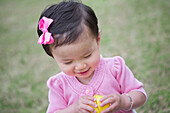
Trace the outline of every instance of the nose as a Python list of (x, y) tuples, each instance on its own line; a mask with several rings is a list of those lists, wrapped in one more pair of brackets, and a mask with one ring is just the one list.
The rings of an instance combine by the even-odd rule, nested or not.
[(85, 69), (87, 65), (84, 63), (77, 63), (75, 67), (76, 70), (81, 70)]

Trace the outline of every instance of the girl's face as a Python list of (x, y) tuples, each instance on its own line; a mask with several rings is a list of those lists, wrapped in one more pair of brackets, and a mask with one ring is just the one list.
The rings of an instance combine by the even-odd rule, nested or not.
[(99, 37), (97, 42), (95, 38), (88, 30), (85, 30), (80, 36), (76, 42), (68, 45), (64, 45), (59, 47), (53, 48), (51, 48), (51, 51), (54, 58), (61, 70), (66, 74), (70, 76), (76, 76), (77, 79), (82, 83), (87, 84), (91, 79), (94, 73), (94, 71), (98, 65), (100, 60), (100, 56), (99, 47), (100, 38)]

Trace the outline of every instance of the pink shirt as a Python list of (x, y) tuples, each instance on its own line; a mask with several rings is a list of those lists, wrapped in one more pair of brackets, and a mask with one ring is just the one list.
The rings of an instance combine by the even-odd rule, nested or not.
[[(135, 78), (133, 74), (130, 70), (126, 65), (122, 57), (116, 56), (117, 57), (109, 58), (101, 58), (100, 62), (98, 66), (95, 71), (94, 75), (88, 85), (81, 84), (78, 80), (74, 77), (69, 76), (62, 72), (54, 76), (50, 77), (48, 81), (47, 80), (47, 84), (49, 88), (49, 107), (48, 105), (47, 113), (54, 113), (55, 111), (63, 109), (69, 106), (78, 100), (80, 96), (87, 95), (93, 96), (96, 94), (101, 94), (105, 95), (113, 93), (120, 94), (127, 93), (130, 91), (134, 90), (142, 92), (147, 98), (147, 96), (145, 91), (143, 88), (143, 84)], [(116, 113), (130, 113), (133, 111), (120, 111)]]

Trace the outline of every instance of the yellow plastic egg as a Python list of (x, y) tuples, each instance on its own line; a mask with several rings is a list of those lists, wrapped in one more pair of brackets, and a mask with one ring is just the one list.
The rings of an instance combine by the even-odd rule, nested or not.
[[(92, 105), (91, 107), (97, 112), (95, 113), (101, 113), (101, 111), (102, 111), (109, 107), (111, 105), (109, 104), (108, 104), (102, 107), (99, 105), (101, 104), (100, 99), (104, 97), (101, 95), (96, 95), (94, 96), (96, 99), (95, 103), (99, 106), (96, 108), (95, 109)], [(92, 113), (92, 112), (91, 111), (91, 113)]]

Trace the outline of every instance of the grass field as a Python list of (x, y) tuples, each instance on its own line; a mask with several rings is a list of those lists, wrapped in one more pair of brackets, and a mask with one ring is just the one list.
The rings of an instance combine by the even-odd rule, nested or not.
[[(130, 68), (138, 79), (144, 83), (144, 87), (148, 95), (148, 101), (141, 107), (137, 109), (137, 112), (142, 113), (170, 113), (170, 63), (170, 10), (170, 0), (82, 0), (82, 2), (92, 7), (95, 11), (99, 20), (99, 25), (102, 37), (100, 50), (104, 57), (118, 55), (123, 57), (126, 61), (126, 63)], [(46, 84), (47, 79), (58, 72), (59, 70), (54, 60), (46, 55), (41, 46), (37, 44), (38, 38), (36, 32), (37, 22), (41, 12), (47, 4), (57, 3), (58, 0), (0, 0), (0, 78), (0, 113), (45, 113), (48, 103), (47, 95), (48, 91)]]

